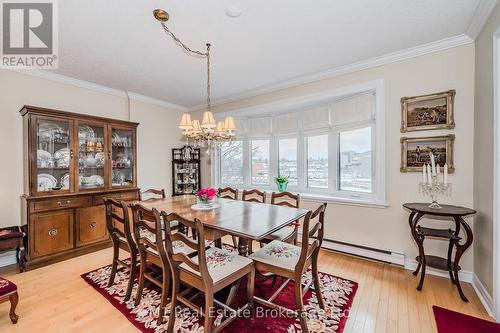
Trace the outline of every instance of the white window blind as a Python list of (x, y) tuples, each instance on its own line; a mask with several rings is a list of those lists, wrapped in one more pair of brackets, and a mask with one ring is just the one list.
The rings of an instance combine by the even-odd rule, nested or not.
[(343, 99), (332, 103), (332, 125), (337, 125), (356, 122), (373, 119), (374, 118), (375, 102), (375, 95), (372, 93), (365, 93)]
[(295, 113), (290, 113), (282, 114), (275, 116), (273, 120), (273, 133), (282, 132), (286, 132), (297, 131), (298, 127), (298, 113), (294, 112)]
[(330, 108), (327, 104), (322, 106), (316, 107), (304, 110), (302, 113), (303, 117), (302, 118), (302, 124), (304, 129), (313, 129), (328, 128), (330, 125)]
[(248, 133), (248, 134), (253, 135), (267, 135), (271, 133), (271, 122), (272, 118), (270, 117), (264, 117), (260, 118), (252, 118), (248, 119), (247, 127)]

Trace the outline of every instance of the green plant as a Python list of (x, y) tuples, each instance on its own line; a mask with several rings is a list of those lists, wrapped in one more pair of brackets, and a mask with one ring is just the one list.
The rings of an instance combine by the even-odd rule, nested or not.
[(281, 184), (288, 183), (289, 179), (289, 176), (278, 176), (275, 178), (275, 182), (278, 184)]

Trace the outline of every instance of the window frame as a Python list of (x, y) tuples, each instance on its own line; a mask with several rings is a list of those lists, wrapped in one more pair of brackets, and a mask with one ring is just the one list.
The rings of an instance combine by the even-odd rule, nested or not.
[[(385, 87), (383, 80), (376, 80), (362, 84), (281, 101), (243, 110), (236, 110), (219, 114), (223, 116), (245, 117), (268, 116), (273, 117), (281, 113), (299, 112), (299, 122), (297, 131), (288, 131), (281, 133), (273, 133), (266, 135), (256, 135), (246, 134), (237, 136), (234, 140), (243, 140), (244, 168), (244, 184), (220, 184), (216, 175), (220, 172), (217, 157), (211, 160), (217, 162), (212, 165), (212, 184), (217, 187), (233, 186), (239, 188), (256, 188), (270, 192), (277, 190), (274, 180), (279, 170), (279, 139), (297, 138), (297, 166), (298, 186), (288, 186), (289, 191), (299, 193), (306, 199), (342, 203), (380, 207), (386, 207), (390, 205), (386, 202), (385, 175)], [(340, 190), (340, 167), (339, 163), (340, 151), (340, 132), (363, 128), (371, 126), (372, 168), (372, 193), (344, 190)], [(340, 124), (335, 124), (316, 129), (303, 129), (300, 119), (302, 115), (301, 110), (318, 104), (322, 101), (329, 99), (339, 100), (353, 95), (372, 91), (375, 95), (375, 105), (374, 116), (370, 119)], [(328, 173), (329, 185), (328, 189), (314, 188), (307, 188), (307, 142), (306, 137), (311, 136), (323, 135), (328, 133), (328, 162), (329, 166)], [(270, 140), (269, 185), (257, 187), (251, 184), (251, 165), (250, 140), (259, 140), (266, 139)], [(218, 148), (212, 152), (212, 157), (216, 157), (218, 153)]]

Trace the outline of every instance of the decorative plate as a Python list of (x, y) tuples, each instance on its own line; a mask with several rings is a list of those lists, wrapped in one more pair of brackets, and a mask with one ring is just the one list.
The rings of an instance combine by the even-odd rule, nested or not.
[(84, 125), (79, 128), (79, 142), (80, 144), (84, 144), (89, 138), (93, 138), (95, 137), (95, 133), (91, 127), (86, 125)]
[(37, 152), (37, 160), (43, 160), (47, 161), (51, 159), (52, 157), (52, 155), (47, 151), (40, 149), (38, 149)]
[(69, 173), (65, 173), (61, 178), (60, 180), (60, 184), (61, 188), (65, 190), (69, 189), (69, 183), (70, 177)]
[(103, 186), (104, 184), (104, 178), (99, 175), (93, 175), (88, 177), (86, 182), (88, 185), (95, 186)]
[(104, 158), (105, 160), (104, 152), (99, 152), (95, 154), (96, 166), (99, 167), (103, 167), (104, 165)]
[(57, 186), (57, 180), (52, 175), (48, 174), (39, 174), (37, 178), (37, 183), (38, 191), (48, 191)]
[(191, 206), (191, 209), (195, 210), (206, 211), (215, 209), (220, 207), (220, 204), (214, 203), (213, 206), (209, 207), (203, 204), (199, 203), (198, 203)]
[(61, 168), (65, 167), (69, 167), (70, 161), (70, 150), (67, 148), (62, 148), (54, 153), (54, 157), (57, 161), (57, 166)]

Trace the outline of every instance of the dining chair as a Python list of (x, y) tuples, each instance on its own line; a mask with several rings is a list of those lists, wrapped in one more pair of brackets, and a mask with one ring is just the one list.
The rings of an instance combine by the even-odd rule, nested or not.
[[(299, 246), (275, 240), (253, 253), (250, 257), (255, 263), (256, 270), (267, 272), (283, 277), (287, 279), (273, 294), (270, 298), (264, 299), (254, 296), (255, 301), (266, 306), (288, 312), (298, 316), (301, 326), (302, 332), (308, 332), (307, 322), (306, 318), (307, 312), (304, 311), (303, 296), (308, 290), (313, 283), (320, 309), (324, 309), (324, 305), (318, 273), (318, 255), (322, 244), (324, 232), (324, 215), (326, 207), (326, 202), (313, 211), (309, 211), (304, 218), (301, 246)], [(295, 299), (297, 310), (292, 310), (279, 305), (273, 302), (291, 280), (294, 282)], [(311, 272), (312, 276), (311, 281), (302, 290), (302, 277), (309, 267), (312, 268)]]
[(263, 192), (256, 189), (252, 189), (250, 190), (243, 190), (242, 196), (242, 200), (244, 201), (251, 202), (265, 203), (266, 199), (266, 192)]
[[(167, 303), (171, 277), (170, 268), (165, 248), (163, 241), (165, 237), (163, 228), (164, 220), (159, 212), (155, 208), (151, 209), (146, 208), (140, 204), (136, 204), (132, 207), (133, 223), (133, 231), (134, 239), (137, 245), (140, 257), (140, 263), (139, 280), (135, 302), (135, 306), (139, 305), (141, 301), (145, 282), (147, 280), (160, 287), (162, 292), (160, 307), (157, 322), (157, 326), (162, 324), (165, 307)], [(193, 254), (193, 250), (180, 244), (175, 244), (175, 253)], [(161, 280), (156, 277), (157, 273), (152, 267), (147, 265), (147, 262), (162, 269)]]
[[(123, 267), (128, 270), (130, 275), (124, 301), (129, 301), (132, 291), (133, 284), (135, 279), (137, 266), (137, 259), (138, 251), (131, 233), (131, 226), (129, 216), (129, 210), (126, 203), (122, 201), (117, 201), (110, 198), (104, 198), (105, 209), (106, 213), (106, 223), (107, 229), (112, 241), (113, 247), (113, 255), (112, 268), (108, 284), (108, 288), (113, 285), (118, 268), (118, 266)], [(118, 258), (119, 257), (120, 248), (130, 253), (130, 264)]]
[[(284, 242), (296, 244), (298, 232), (300, 225), (298, 219), (285, 227), (275, 232), (264, 239), (263, 243), (268, 243), (274, 240), (279, 240)], [(273, 192), (271, 196), (271, 204), (276, 205), (294, 208), (299, 208), (300, 200), (300, 195), (287, 192)]]
[[(238, 200), (238, 193), (239, 193), (238, 189), (234, 189), (230, 187), (226, 187), (224, 188), (220, 188), (219, 191), (219, 197), (224, 199), (237, 200)], [(238, 239), (237, 237), (233, 235), (232, 238), (233, 244), (236, 249), (238, 246)]]
[[(166, 223), (166, 231), (165, 244), (173, 279), (173, 284), (169, 322), (167, 331), (172, 332), (174, 327), (177, 304), (182, 303), (204, 317), (204, 332), (219, 332), (234, 320), (240, 317), (242, 313), (248, 309), (253, 309), (253, 299), (255, 272), (253, 262), (248, 258), (240, 256), (235, 253), (215, 247), (205, 248), (205, 239), (203, 225), (198, 219), (191, 221), (183, 218), (175, 213), (168, 214), (162, 211), (163, 218), (167, 221), (177, 220), (182, 224), (189, 226), (197, 234), (196, 241), (181, 233), (172, 233)], [(214, 298), (214, 294), (220, 290), (238, 281), (244, 277), (247, 277), (247, 302), (238, 309), (233, 309)], [(215, 304), (232, 314), (222, 322), (213, 330), (213, 310)], [(183, 253), (176, 253), (174, 249), (179, 242), (197, 252), (197, 256), (191, 257)], [(195, 295), (204, 293), (204, 307), (203, 312), (193, 301)], [(180, 283), (191, 288), (180, 291)], [(199, 292), (188, 299), (187, 295), (192, 293), (193, 289)]]
[(140, 201), (151, 200), (158, 199), (162, 199), (166, 198), (165, 190), (163, 189), (157, 190), (159, 189), (148, 189), (148, 190), (140, 192)]
[(219, 196), (220, 198), (236, 200), (238, 199), (238, 193), (239, 193), (238, 189), (234, 189), (230, 187), (226, 187), (224, 188), (220, 188), (219, 191)]

